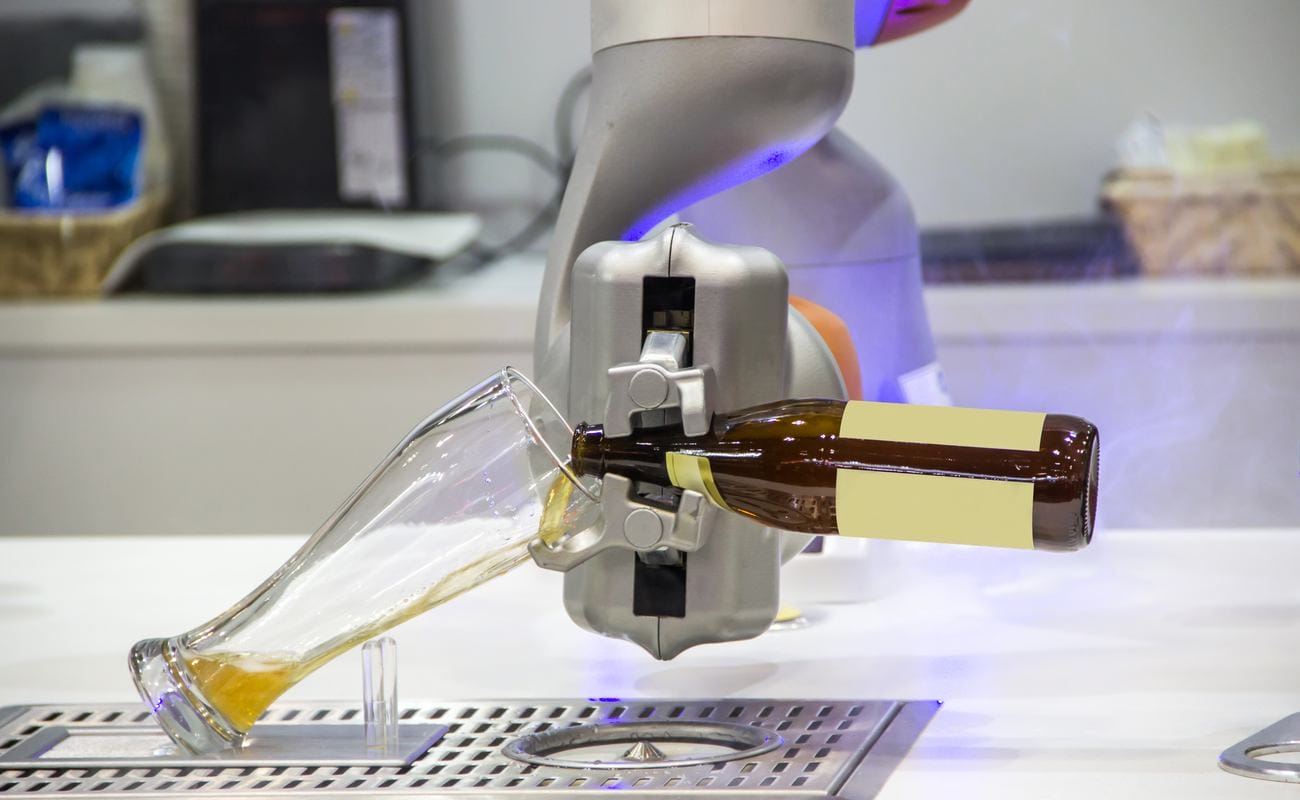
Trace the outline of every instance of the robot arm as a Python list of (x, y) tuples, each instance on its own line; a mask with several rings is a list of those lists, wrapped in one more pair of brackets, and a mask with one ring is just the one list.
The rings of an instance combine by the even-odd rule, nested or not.
[[(572, 420), (602, 421), (612, 430), (651, 424), (695, 425), (713, 414), (790, 396), (844, 396), (844, 385), (832, 354), (806, 319), (788, 307), (788, 281), (781, 261), (763, 249), (712, 245), (679, 226), (639, 242), (654, 226), (693, 203), (764, 175), (798, 157), (826, 136), (848, 100), (861, 13), (887, 11), (904, 0), (857, 3), (847, 0), (593, 0), (593, 83), (589, 115), (548, 258), (537, 322), (534, 369), (544, 390)], [(604, 518), (579, 550), (535, 557), (544, 566), (565, 571), (565, 604), (572, 619), (589, 630), (634, 642), (658, 658), (670, 658), (696, 644), (750, 638), (765, 631), (777, 610), (779, 565), (804, 543), (740, 517), (713, 513), (688, 494), (610, 478), (605, 485)]]

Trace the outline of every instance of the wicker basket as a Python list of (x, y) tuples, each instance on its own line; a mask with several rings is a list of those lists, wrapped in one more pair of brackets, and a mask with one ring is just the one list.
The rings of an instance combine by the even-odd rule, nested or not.
[(1271, 168), (1254, 175), (1224, 176), (1182, 176), (1159, 170), (1122, 170), (1107, 177), (1102, 200), (1121, 217), (1128, 240), (1139, 257), (1143, 271), (1154, 274), (1210, 275), (1215, 274), (1300, 275), (1300, 166), (1289, 165)]
[(154, 192), (123, 208), (104, 213), (67, 214), (0, 212), (0, 297), (17, 298), (25, 297), (86, 296), (98, 294), (101, 283), (115, 259), (128, 244), (161, 224), (167, 203), (165, 192)]

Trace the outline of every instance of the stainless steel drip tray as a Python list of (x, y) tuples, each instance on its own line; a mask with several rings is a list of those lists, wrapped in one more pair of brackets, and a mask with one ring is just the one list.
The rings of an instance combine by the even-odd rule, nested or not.
[(390, 750), (369, 749), (364, 726), (348, 724), (261, 724), (254, 726), (241, 749), (200, 758), (180, 750), (155, 723), (148, 719), (138, 724), (104, 725), (54, 725), (46, 727), (0, 755), (0, 770), (88, 767), (174, 767), (211, 768), (215, 767), (348, 766), (366, 767), (375, 766), (403, 767), (413, 763), (447, 732), (447, 726), (431, 724), (407, 724), (399, 726), (398, 743)]
[[(403, 743), (410, 736), (423, 746), (445, 725), (446, 733), (406, 764), (363, 762), (320, 750), (320, 741), (344, 742), (354, 756), (360, 711), (342, 705), (282, 704), (267, 712), (249, 734), (273, 741), (281, 760), (270, 763), (178, 762), (168, 748), (149, 750), (163, 740), (142, 706), (37, 706), (0, 709), (0, 794), (77, 796), (224, 794), (233, 798), (268, 793), (302, 795), (386, 792), (435, 797), (553, 797), (620, 788), (633, 797), (704, 793), (716, 797), (833, 797), (860, 800), (873, 798), (939, 708), (936, 701), (780, 700), (524, 700), (432, 703), (403, 708)], [(128, 743), (131, 761), (110, 765), (103, 758), (120, 756)], [(316, 741), (315, 749), (293, 745)]]

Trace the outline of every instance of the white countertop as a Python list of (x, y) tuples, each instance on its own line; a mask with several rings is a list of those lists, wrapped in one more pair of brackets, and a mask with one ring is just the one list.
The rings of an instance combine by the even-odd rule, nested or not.
[[(436, 272), (426, 281), (398, 290), (355, 294), (279, 296), (121, 295), (104, 300), (0, 302), (0, 354), (33, 355), (104, 351), (158, 352), (206, 350), (343, 351), (428, 347), (452, 349), (515, 346), (531, 349), (534, 321), (544, 266), (542, 255), (526, 252), (469, 272)], [(1167, 279), (1137, 278), (1100, 281), (928, 285), (925, 295), (936, 340), (947, 342), (1015, 337), (1084, 338), (1092, 342), (1110, 337), (1285, 336), (1293, 339), (1300, 334), (1300, 279)]]
[[(401, 695), (413, 699), (619, 696), (943, 699), (944, 705), (881, 795), (882, 800), (917, 798), (1291, 798), (1297, 787), (1230, 776), (1215, 765), (1219, 751), (1300, 708), (1300, 530), (1100, 531), (1092, 548), (1073, 556), (889, 543), (888, 592), (870, 604), (805, 607), (814, 625), (745, 642), (699, 648), (670, 663), (656, 662), (632, 646), (577, 630), (561, 609), (560, 576), (527, 566), (398, 629)], [(253, 587), (297, 547), (298, 537), (142, 538), (0, 538), (0, 705), (133, 700), (125, 665), (126, 649), (138, 638), (179, 633), (207, 619)], [(305, 680), (286, 699), (351, 699), (358, 691), (358, 664), (348, 655)]]

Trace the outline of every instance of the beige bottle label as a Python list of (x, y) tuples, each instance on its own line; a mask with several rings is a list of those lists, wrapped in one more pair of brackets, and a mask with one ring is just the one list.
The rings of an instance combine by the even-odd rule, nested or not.
[(703, 495), (723, 509), (731, 510), (719, 493), (707, 458), (671, 452), (666, 455), (666, 466), (670, 481), (674, 486), (686, 490), (691, 490)]
[(1033, 483), (917, 474), (839, 469), (836, 483), (836, 511), (839, 534), (843, 536), (1032, 549)]
[(854, 401), (847, 404), (841, 421), (840, 437), (850, 438), (954, 446), (1031, 451), (1039, 449), (1046, 414), (1024, 412)]
[[(835, 488), (839, 534), (847, 536), (1033, 549), (1033, 483), (911, 473), (839, 469)], [(840, 429), (840, 437), (951, 446), (1028, 451), (1038, 451), (1046, 414), (852, 401), (846, 407)]]

